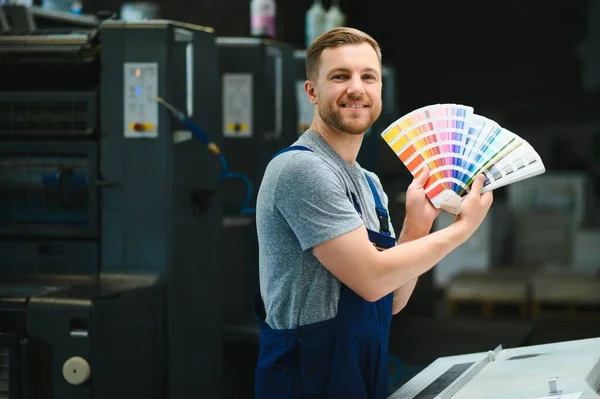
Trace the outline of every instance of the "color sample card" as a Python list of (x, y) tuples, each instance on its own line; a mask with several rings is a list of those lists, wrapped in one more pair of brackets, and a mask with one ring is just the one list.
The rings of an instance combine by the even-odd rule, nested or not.
[(461, 200), (469, 191), (475, 177), (481, 173), (485, 174), (484, 192), (544, 173), (545, 167), (540, 157), (530, 144), (522, 138), (490, 119), (474, 113), (473, 107), (457, 104), (435, 104), (417, 109), (403, 116), (390, 125), (381, 133), (382, 137), (414, 177), (418, 175), (425, 165), (430, 168), (430, 176), (424, 187), (427, 195), (435, 206), (453, 213), (459, 213)]

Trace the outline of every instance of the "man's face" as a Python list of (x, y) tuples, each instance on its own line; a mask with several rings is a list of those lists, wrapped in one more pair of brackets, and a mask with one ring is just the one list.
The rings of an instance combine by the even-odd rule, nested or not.
[(318, 113), (321, 119), (330, 126), (342, 132), (355, 135), (363, 134), (380, 116), (382, 108), (382, 85), (380, 64), (375, 50), (367, 43), (328, 48), (323, 51), (320, 58), (319, 75), (315, 85), (315, 96), (310, 100), (317, 104)]

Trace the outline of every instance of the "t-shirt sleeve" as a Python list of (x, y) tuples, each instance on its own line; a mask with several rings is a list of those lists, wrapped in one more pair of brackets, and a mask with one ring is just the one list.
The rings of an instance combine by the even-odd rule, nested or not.
[(301, 153), (293, 156), (281, 172), (277, 184), (275, 195), (275, 207), (296, 235), (303, 251), (353, 230), (362, 225), (363, 221), (346, 194), (343, 184), (330, 166), (314, 154)]

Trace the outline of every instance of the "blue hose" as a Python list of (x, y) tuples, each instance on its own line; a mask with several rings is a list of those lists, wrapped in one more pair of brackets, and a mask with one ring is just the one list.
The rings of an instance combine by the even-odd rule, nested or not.
[(160, 97), (155, 97), (155, 100), (162, 104), (171, 111), (174, 116), (191, 132), (193, 136), (207, 146), (208, 149), (214, 154), (219, 156), (222, 169), (218, 182), (222, 182), (227, 179), (239, 179), (243, 181), (246, 187), (246, 196), (240, 210), (240, 214), (245, 215), (255, 214), (255, 208), (249, 207), (249, 205), (252, 200), (253, 189), (251, 180), (243, 173), (229, 171), (229, 166), (224, 154), (222, 153), (220, 149), (210, 138), (205, 132), (192, 121), (186, 117), (184, 113), (180, 111)]

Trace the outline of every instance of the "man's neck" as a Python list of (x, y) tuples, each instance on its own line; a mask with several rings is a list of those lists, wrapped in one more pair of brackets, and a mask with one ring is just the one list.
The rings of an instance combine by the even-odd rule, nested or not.
[(352, 165), (355, 163), (357, 157), (363, 140), (364, 134), (358, 135), (354, 135), (338, 131), (327, 126), (321, 121), (313, 121), (310, 129), (314, 131), (324, 139), (340, 156), (343, 159), (347, 162)]

